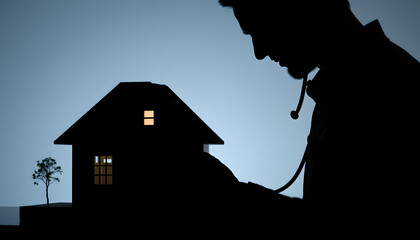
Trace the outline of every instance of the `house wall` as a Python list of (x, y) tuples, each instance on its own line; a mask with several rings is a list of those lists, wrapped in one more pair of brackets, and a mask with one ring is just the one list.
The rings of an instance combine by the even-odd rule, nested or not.
[[(203, 152), (203, 144), (197, 144), (159, 143), (139, 142), (125, 145), (89, 144), (73, 144), (73, 206), (77, 207), (88, 208), (92, 207), (105, 208), (111, 206), (132, 203), (156, 202), (160, 199), (164, 202), (165, 196), (178, 193), (182, 187), (192, 183), (191, 174), (195, 171), (194, 166), (195, 162), (200, 160), (195, 157), (198, 153)], [(102, 156), (113, 156), (113, 185), (94, 185), (94, 156)]]

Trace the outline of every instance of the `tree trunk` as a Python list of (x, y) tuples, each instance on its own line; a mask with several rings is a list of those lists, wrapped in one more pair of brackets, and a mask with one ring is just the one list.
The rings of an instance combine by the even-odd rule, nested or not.
[(49, 202), (48, 189), (49, 186), (47, 184), (46, 189), (46, 195), (47, 203), (47, 207), (49, 207)]

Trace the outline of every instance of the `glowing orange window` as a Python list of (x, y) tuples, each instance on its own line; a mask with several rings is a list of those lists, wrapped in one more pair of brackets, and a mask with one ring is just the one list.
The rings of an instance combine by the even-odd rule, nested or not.
[(154, 125), (154, 110), (145, 110), (144, 113), (144, 123), (145, 127), (147, 125)]

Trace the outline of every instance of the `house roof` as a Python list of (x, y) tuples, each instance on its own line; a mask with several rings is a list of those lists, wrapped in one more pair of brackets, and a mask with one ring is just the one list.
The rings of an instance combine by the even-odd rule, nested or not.
[[(171, 142), (177, 141), (198, 143), (203, 144), (224, 144), (223, 140), (181, 100), (170, 88), (165, 85), (154, 84), (149, 82), (121, 82), (85, 114), (60, 136), (54, 142), (54, 144), (96, 143), (101, 142), (114, 142), (113, 140), (120, 142), (135, 141), (145, 138)], [(144, 126), (144, 110), (154, 110), (154, 126)]]

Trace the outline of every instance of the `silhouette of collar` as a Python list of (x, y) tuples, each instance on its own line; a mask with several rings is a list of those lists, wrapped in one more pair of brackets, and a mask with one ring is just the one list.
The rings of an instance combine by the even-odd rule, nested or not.
[(371, 37), (374, 37), (380, 39), (384, 39), (389, 40), (389, 39), (385, 34), (378, 20), (377, 19), (369, 23), (364, 26), (362, 32)]

